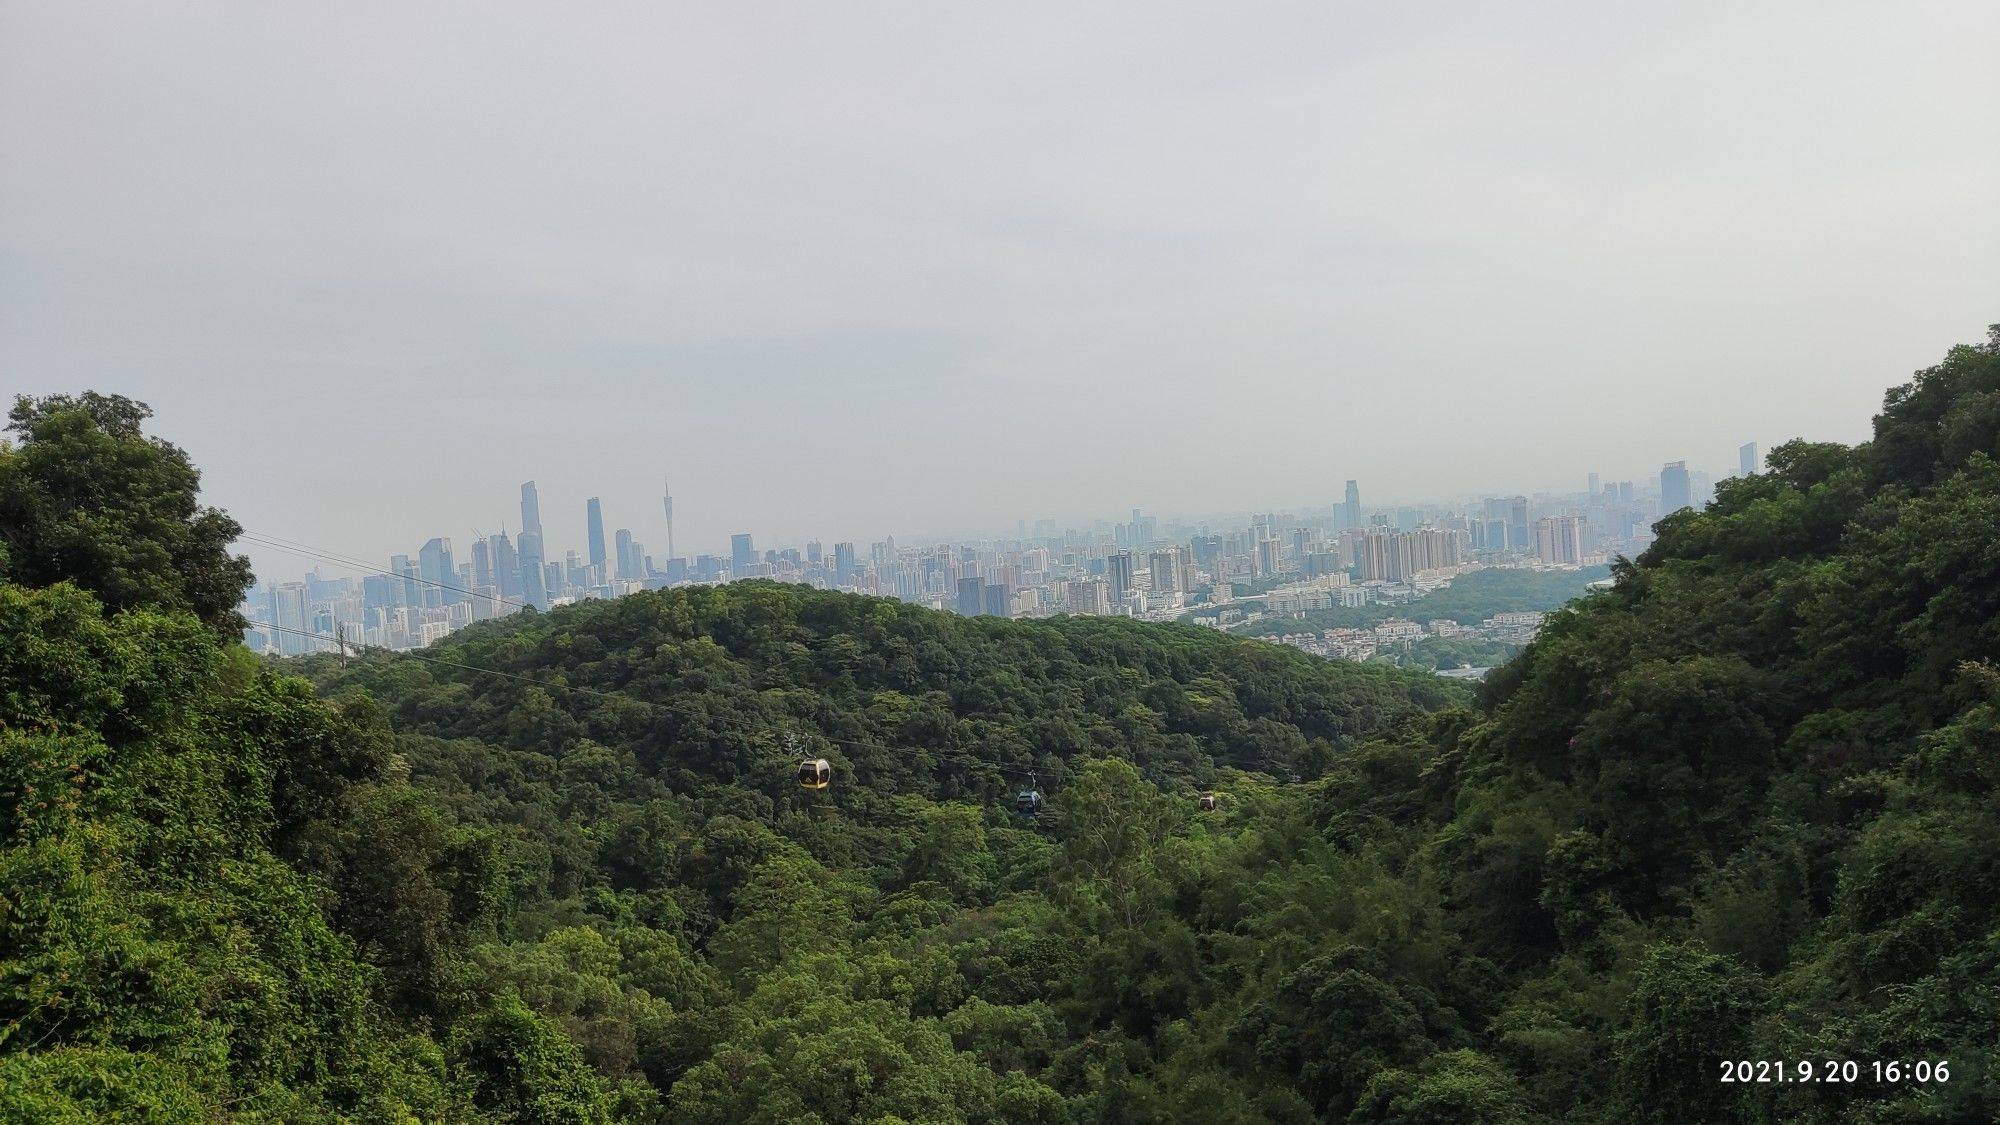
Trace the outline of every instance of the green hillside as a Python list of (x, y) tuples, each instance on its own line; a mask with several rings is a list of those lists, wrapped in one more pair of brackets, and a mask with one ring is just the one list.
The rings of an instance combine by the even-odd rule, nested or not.
[[(156, 566), (137, 584), (94, 537), (166, 525), (173, 547), (123, 558), (170, 560), (227, 517), (197, 509), (177, 451), (139, 434), (142, 415), (105, 398), (22, 404), (0, 467), (0, 889), (0, 1118), (639, 1120), (705, 1122), (1976, 1122), (2000, 1112), (2000, 346), (1960, 348), (1889, 395), (1866, 445), (1782, 445), (1763, 474), (1722, 483), (1714, 505), (1663, 520), (1653, 549), (1614, 568), (1615, 588), (1575, 601), (1471, 700), (1428, 674), (1336, 663), (1213, 632), (1102, 619), (1001, 623), (762, 583), (642, 595), (476, 626), (421, 654), (260, 665), (234, 644), (212, 583), (227, 559)], [(1723, 1082), (1732, 1060), (1811, 1062), (1815, 1082)], [(80, 488), (102, 456), (160, 488)], [(834, 784), (808, 792), (791, 777), (800, 755), (832, 760)], [(1017, 815), (1012, 794), (1032, 784), (1047, 800), (1039, 816)]]

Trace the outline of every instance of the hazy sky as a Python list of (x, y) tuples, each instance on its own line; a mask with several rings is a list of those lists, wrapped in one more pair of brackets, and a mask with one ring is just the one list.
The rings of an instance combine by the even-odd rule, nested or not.
[[(1944, 4), (756, 4), (90, 3), (0, 2), (0, 393), (112, 390), (144, 399), (205, 470), (209, 496), (252, 528), (372, 557), (517, 523), (518, 482), (537, 478), (552, 547), (581, 546), (585, 496), (661, 553), (660, 476), (673, 477), (682, 552), (716, 549), (737, 529), (766, 542), (981, 532), (1046, 515), (1072, 522), (1142, 506), (1168, 514), (1326, 503), (1354, 476), (1370, 502), (1579, 487), (1585, 472), (1645, 479), (1671, 458), (1722, 471), (1742, 440), (1860, 439), (1884, 389), (2000, 318), (2000, 4)], [(259, 567), (297, 574), (304, 562), (258, 553)]]

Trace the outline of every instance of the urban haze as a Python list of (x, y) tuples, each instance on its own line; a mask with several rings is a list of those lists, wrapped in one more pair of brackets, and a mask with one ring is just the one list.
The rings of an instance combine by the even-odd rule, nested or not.
[[(1439, 5), (1417, 10), (1318, 5), (896, 7), (777, 5), (727, 13), (660, 5), (280, 6), (72, 4), (0, 8), (0, 384), (22, 394), (89, 386), (142, 399), (204, 469), (207, 497), (249, 526), (381, 563), (430, 539), (515, 530), (517, 484), (539, 481), (553, 545), (582, 547), (587, 498), (656, 549), (661, 477), (675, 482), (682, 553), (725, 553), (739, 531), (768, 546), (1000, 536), (1041, 518), (1080, 528), (1142, 510), (1194, 522), (1329, 505), (1350, 477), (1386, 504), (1581, 490), (1584, 473), (1646, 481), (1672, 460), (1725, 476), (1741, 442), (1860, 438), (1886, 372), (1928, 363), (1936, 341), (1976, 335), (1993, 306), (2000, 212), (1991, 206), (2000, 115), (1986, 52), (2000, 26), (1992, 5)], [(288, 574), (296, 559), (248, 545), (260, 573)]]

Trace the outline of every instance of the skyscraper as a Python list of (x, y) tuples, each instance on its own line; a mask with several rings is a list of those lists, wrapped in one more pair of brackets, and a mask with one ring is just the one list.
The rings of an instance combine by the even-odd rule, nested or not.
[(1598, 473), (1592, 472), (1587, 475), (1587, 490), (1590, 495), (1597, 495), (1600, 491), (1600, 477)]
[[(517, 550), (522, 600), (538, 609), (545, 610), (549, 608), (550, 601), (547, 591), (542, 542), (539, 530), (522, 530), (517, 542)], [(524, 510), (528, 504), (524, 498)]]
[(307, 606), (307, 592), (303, 583), (293, 582), (280, 584), (271, 590), (271, 618), (274, 626), (276, 650), (283, 656), (303, 655), (313, 647), (308, 638), (300, 635), (308, 629)]
[(495, 583), (499, 589), (499, 597), (509, 600), (518, 600), (522, 595), (519, 562), (514, 546), (507, 533), (503, 532), (488, 538)]
[(1121, 609), (1126, 594), (1133, 589), (1134, 557), (1129, 550), (1114, 552), (1106, 558), (1107, 589), (1114, 613)]
[(1535, 525), (1536, 552), (1541, 563), (1553, 565), (1574, 565), (1580, 561), (1582, 553), (1582, 522), (1575, 516), (1542, 517)]
[(632, 532), (628, 529), (618, 529), (615, 533), (614, 545), (615, 577), (621, 580), (635, 580), (638, 576), (633, 573), (632, 553), (633, 543)]
[(1345, 482), (1345, 497), (1342, 508), (1343, 528), (1361, 527), (1360, 506), (1360, 498), (1357, 481), (1350, 479)]
[(954, 607), (957, 613), (967, 617), (980, 615), (984, 608), (984, 582), (978, 575), (963, 576), (957, 580)]
[(471, 548), (472, 578), (474, 592), (483, 592), (486, 587), (494, 585), (490, 546), (485, 538), (475, 540)]
[(1012, 617), (1012, 592), (1010, 586), (1004, 583), (989, 583), (984, 586), (983, 610), (986, 615), (1005, 617)]
[(1110, 610), (1106, 582), (1101, 579), (1091, 578), (1071, 581), (1067, 591), (1067, 606), (1073, 612), (1085, 614), (1104, 614)]
[(670, 482), (663, 478), (663, 506), (667, 535), (667, 558), (671, 560), (678, 557), (675, 550), (674, 529), (674, 501), (671, 493)]
[(524, 536), (529, 533), (533, 533), (539, 541), (543, 531), (539, 510), (538, 490), (534, 480), (521, 484), (521, 502), (522, 532)]
[(1526, 498), (1517, 496), (1506, 500), (1506, 514), (1508, 530), (1508, 545), (1510, 549), (1525, 551), (1531, 549), (1533, 544), (1529, 529), (1528, 502)]
[(749, 574), (757, 561), (757, 556), (753, 546), (752, 536), (748, 533), (738, 533), (731, 536), (731, 563), (732, 575), (739, 578)]
[(1275, 576), (1279, 570), (1280, 541), (1269, 536), (1257, 540), (1254, 558), (1257, 576), (1261, 578), (1269, 578)]
[(587, 545), (589, 565), (597, 569), (600, 582), (610, 574), (605, 567), (607, 556), (601, 503), (599, 497), (591, 497), (587, 502)]
[(846, 586), (857, 578), (856, 553), (855, 544), (851, 542), (837, 542), (834, 546), (834, 579), (836, 586)]
[(1755, 442), (1743, 444), (1739, 449), (1739, 469), (1741, 474), (1745, 476), (1752, 475), (1760, 471), (1761, 465), (1758, 446)]
[(1357, 544), (1357, 572), (1362, 581), (1390, 581), (1400, 577), (1396, 572), (1396, 559), (1392, 559), (1391, 549), (1393, 537), (1388, 531), (1370, 531), (1365, 533)]
[(450, 539), (438, 537), (428, 541), (419, 551), (419, 575), (427, 585), (422, 595), (424, 605), (450, 605), (459, 601), (459, 594), (446, 587), (456, 586), (456, 569), (453, 561)]
[(1180, 579), (1180, 548), (1171, 547), (1153, 551), (1148, 562), (1152, 588), (1155, 593), (1162, 594), (1181, 590)]
[(1692, 506), (1692, 480), (1683, 460), (1664, 465), (1660, 475), (1660, 485), (1663, 515)]
[(1219, 535), (1198, 536), (1191, 540), (1191, 547), (1194, 564), (1214, 575), (1222, 556), (1223, 541)]

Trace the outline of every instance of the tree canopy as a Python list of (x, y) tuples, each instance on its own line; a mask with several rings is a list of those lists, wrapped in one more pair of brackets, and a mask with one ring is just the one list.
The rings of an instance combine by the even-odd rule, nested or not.
[[(839, 1122), (1985, 1121), (2000, 1118), (2000, 801), (2000, 347), (1963, 347), (1888, 396), (1869, 444), (1781, 446), (1764, 473), (1725, 482), (1709, 507), (1668, 516), (1653, 547), (1566, 609), (1473, 697), (1428, 673), (1336, 663), (1209, 631), (1104, 619), (966, 620), (881, 600), (758, 583), (645, 594), (478, 625), (424, 655), (259, 663), (184, 605), (107, 604), (65, 580), (0, 588), (0, 1116)], [(1724, 1062), (1857, 1060), (1855, 1082), (1722, 1082)], [(1944, 1063), (1950, 1078), (1874, 1080), (1871, 1060)], [(791, 775), (802, 754), (834, 762), (830, 789), (802, 790)], [(1015, 811), (1023, 786), (1045, 797), (1035, 816)]]
[(139, 607), (188, 610), (222, 636), (233, 639), (243, 625), (235, 609), (251, 579), (248, 560), (227, 550), (242, 528), (225, 514), (198, 501), (200, 475), (181, 449), (141, 431), (151, 409), (124, 396), (87, 392), (78, 396), (18, 397), (8, 415), (13, 444), (0, 443), (0, 576), (29, 587), (68, 581), (92, 592), (109, 613)]

